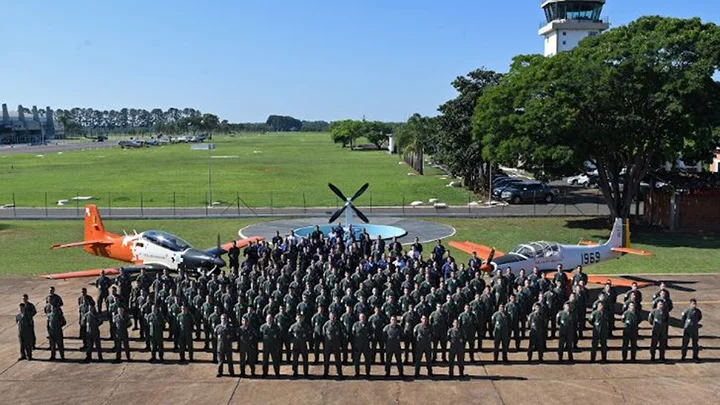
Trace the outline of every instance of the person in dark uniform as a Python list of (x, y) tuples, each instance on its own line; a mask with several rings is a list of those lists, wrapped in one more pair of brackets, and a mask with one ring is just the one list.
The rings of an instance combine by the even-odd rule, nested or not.
[(318, 308), (317, 313), (312, 316), (311, 322), (313, 329), (313, 337), (314, 359), (314, 364), (319, 364), (320, 354), (320, 347), (322, 343), (324, 348), (323, 326), (329, 319), (325, 306), (319, 304)]
[(529, 340), (527, 356), (528, 362), (532, 361), (533, 352), (537, 352), (539, 361), (542, 362), (545, 349), (545, 342), (546, 336), (544, 315), (541, 311), (541, 305), (537, 303), (533, 306), (533, 311), (528, 318)]
[(353, 349), (353, 361), (355, 369), (355, 376), (359, 378), (360, 372), (360, 360), (362, 355), (364, 357), (365, 367), (365, 374), (368, 378), (370, 375), (372, 359), (371, 355), (372, 351), (369, 343), (372, 333), (372, 327), (366, 320), (366, 316), (364, 313), (360, 313), (358, 321), (354, 324), (352, 329)]
[(239, 262), (240, 250), (237, 246), (237, 245), (236, 241), (233, 241), (231, 247), (228, 251), (229, 267), (234, 271), (238, 271), (239, 266)]
[(109, 294), (109, 290), (112, 284), (112, 280), (105, 275), (105, 271), (101, 270), (100, 276), (95, 280), (95, 285), (98, 290), (99, 295), (96, 301), (97, 305), (97, 311), (101, 313), (102, 311), (103, 304), (106, 300)]
[(466, 304), (464, 307), (464, 312), (459, 315), (458, 318), (461, 330), (465, 333), (465, 340), (469, 348), (469, 351), (471, 362), (475, 362), (475, 351), (474, 340), (475, 333), (477, 329), (475, 324), (476, 318), (475, 314), (472, 313), (470, 309), (470, 305)]
[(15, 320), (18, 327), (18, 337), (20, 349), (20, 356), (18, 360), (32, 360), (32, 353), (33, 349), (32, 340), (32, 325), (26, 311), (26, 303), (19, 303), (19, 312), (16, 316)]
[(622, 355), (623, 361), (627, 361), (628, 348), (630, 351), (631, 357), (631, 361), (635, 361), (636, 359), (638, 335), (638, 327), (640, 319), (637, 311), (636, 310), (636, 305), (634, 301), (629, 301), (627, 308), (622, 315), (623, 329)]
[(249, 317), (243, 316), (241, 321), (241, 325), (237, 332), (238, 346), (238, 350), (240, 354), (240, 374), (242, 377), (246, 376), (246, 364), (249, 366), (252, 376), (256, 375), (255, 367), (258, 355), (257, 342), (258, 338), (256, 332), (249, 322)]
[(690, 307), (683, 311), (681, 315), (681, 321), (683, 324), (683, 335), (681, 356), (682, 360), (686, 359), (688, 347), (688, 343), (692, 341), (693, 360), (699, 361), (699, 324), (702, 319), (702, 312), (697, 307), (697, 302), (694, 298), (690, 300)]
[(421, 360), (424, 355), (425, 358), (428, 376), (432, 376), (432, 362), (433, 364), (432, 347), (433, 332), (431, 324), (429, 325), (427, 316), (423, 315), (421, 318), (421, 323), (415, 326), (414, 331), (415, 344), (416, 348), (415, 357), (415, 377), (419, 377)]
[(590, 315), (589, 322), (593, 327), (591, 355), (591, 362), (595, 362), (598, 346), (601, 350), (602, 362), (607, 362), (607, 341), (609, 332), (608, 311), (605, 310), (605, 301), (598, 301), (596, 308)]
[(23, 294), (22, 299), (23, 306), (24, 310), (25, 320), (30, 323), (30, 334), (31, 344), (34, 351), (36, 348), (36, 336), (34, 328), (34, 317), (37, 313), (37, 310), (34, 304), (30, 302), (28, 294)]
[(304, 316), (301, 312), (296, 315), (296, 322), (290, 326), (289, 331), (290, 338), (292, 342), (292, 361), (293, 377), (298, 377), (298, 361), (300, 356), (302, 356), (303, 366), (303, 373), (306, 378), (309, 373), (308, 346), (310, 339), (312, 333), (309, 326), (304, 320)]
[[(508, 304), (504, 307), (507, 314), (509, 323), (509, 329), (513, 336), (515, 343), (515, 347), (518, 352), (520, 350), (521, 334), (521, 312), (524, 310), (520, 304), (516, 301), (517, 299), (515, 295), (510, 295)], [(524, 326), (522, 329), (524, 330)]]
[(452, 328), (447, 331), (447, 339), (450, 343), (449, 356), (449, 376), (454, 378), (454, 370), (456, 361), (459, 368), (459, 374), (462, 378), (464, 375), (464, 360), (465, 336), (459, 326), (459, 322), (456, 318), (453, 322)]
[(100, 332), (99, 327), (103, 322), (100, 318), (99, 314), (95, 309), (95, 305), (90, 305), (89, 310), (85, 315), (83, 319), (83, 327), (86, 328), (86, 353), (85, 362), (89, 362), (91, 359), (92, 350), (96, 348), (97, 352), (98, 360), (102, 362), (102, 349), (100, 341)]
[(331, 312), (328, 320), (323, 327), (323, 335), (325, 340), (324, 345), (325, 352), (324, 355), (324, 377), (329, 376), (330, 356), (333, 355), (337, 376), (342, 377), (341, 354), (341, 350), (343, 339), (343, 325), (337, 320), (334, 312)]
[(648, 319), (652, 327), (651, 342), (650, 352), (651, 354), (651, 361), (655, 360), (656, 349), (659, 349), (661, 362), (665, 360), (665, 351), (667, 347), (669, 315), (665, 308), (663, 300), (656, 303), (656, 307), (649, 314)]
[(66, 324), (66, 320), (59, 306), (52, 306), (51, 311), (48, 315), (47, 322), (47, 329), (51, 353), (50, 360), (56, 360), (56, 350), (58, 350), (62, 360), (65, 360), (65, 358), (63, 328)]
[(124, 348), (127, 361), (130, 361), (129, 338), (128, 329), (130, 326), (130, 319), (126, 312), (124, 307), (120, 306), (117, 313), (113, 317), (112, 321), (115, 329), (115, 342), (116, 362), (120, 362), (122, 349)]
[(177, 337), (179, 354), (181, 362), (185, 362), (185, 352), (188, 351), (190, 363), (191, 361), (192, 363), (194, 355), (193, 338), (192, 333), (194, 329), (194, 318), (192, 314), (190, 314), (188, 306), (182, 305), (180, 314), (176, 316), (177, 332), (178, 336)]
[(432, 312), (429, 318), (429, 322), (432, 327), (433, 333), (432, 339), (433, 351), (433, 361), (437, 361), (438, 352), (440, 352), (443, 362), (447, 361), (446, 353), (447, 347), (447, 342), (448, 320), (444, 311), (441, 303), (436, 303), (436, 310)]
[(232, 354), (232, 343), (235, 336), (235, 332), (232, 326), (230, 325), (227, 314), (222, 314), (220, 324), (215, 327), (213, 334), (217, 342), (217, 356), (218, 360), (217, 377), (221, 377), (223, 374), (224, 365), (227, 364), (230, 376), (234, 376), (234, 368)]
[(393, 315), (390, 319), (390, 324), (386, 325), (383, 330), (383, 340), (385, 343), (385, 377), (390, 376), (391, 367), (393, 360), (393, 356), (397, 367), (399, 375), (402, 377), (404, 376), (403, 367), (401, 360), (401, 351), (400, 344), (403, 339), (403, 329), (397, 322), (397, 317)]
[(575, 345), (576, 332), (575, 327), (577, 323), (575, 317), (575, 313), (571, 308), (570, 303), (565, 303), (562, 310), (557, 314), (557, 323), (559, 331), (558, 356), (559, 361), (562, 361), (564, 352), (567, 353), (569, 362), (573, 362), (573, 352)]
[(507, 313), (505, 310), (505, 304), (500, 303), (497, 311), (492, 316), (492, 320), (494, 331), (494, 349), (493, 353), (494, 357), (494, 362), (498, 362), (500, 347), (502, 347), (502, 358), (504, 363), (508, 363), (508, 348), (510, 337), (510, 321)]
[[(410, 304), (407, 311), (402, 316), (401, 320), (403, 332), (404, 350), (404, 363), (410, 363), (410, 353), (414, 355), (415, 343), (414, 345), (413, 329), (420, 321), (420, 315), (415, 310), (413, 304)], [(385, 326), (385, 322), (379, 326), (381, 335), (382, 337)], [(382, 353), (381, 362), (384, 363), (384, 356), (385, 352), (383, 349)]]
[(156, 361), (156, 355), (158, 356), (160, 362), (164, 362), (164, 349), (163, 332), (166, 322), (165, 316), (162, 313), (158, 305), (152, 305), (151, 313), (146, 316), (146, 321), (147, 329), (146, 333), (149, 338), (151, 349), (151, 355), (150, 362)]
[(263, 347), (263, 362), (262, 366), (263, 370), (263, 377), (267, 377), (270, 360), (270, 357), (272, 357), (273, 368), (276, 376), (280, 376), (280, 348), (281, 344), (280, 335), (280, 329), (272, 315), (267, 315), (265, 324), (260, 327), (260, 333), (262, 337)]
[(82, 323), (84, 315), (89, 311), (90, 305), (95, 305), (95, 301), (87, 292), (87, 288), (83, 287), (81, 290), (81, 295), (78, 299), (78, 311), (79, 319), (78, 317), (79, 329), (79, 338), (81, 341), (83, 346), (79, 350), (85, 350), (86, 334), (86, 328), (84, 328)]

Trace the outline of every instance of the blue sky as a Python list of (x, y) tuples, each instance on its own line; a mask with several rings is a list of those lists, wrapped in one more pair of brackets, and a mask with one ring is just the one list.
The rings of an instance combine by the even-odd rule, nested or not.
[[(14, 107), (18, 104), (57, 108), (90, 107), (98, 109), (192, 107), (217, 114), (233, 122), (264, 121), (269, 114), (287, 114), (303, 119), (337, 119), (366, 117), (373, 120), (402, 121), (415, 112), (434, 115), (438, 105), (455, 95), (450, 83), (454, 77), (481, 66), (505, 72), (513, 55), (542, 52), (543, 43), (537, 32), (543, 18), (540, 0), (503, 1), (499, 0), (391, 0), (284, 0), (186, 1), (182, 0), (122, 1), (5, 1), (1, 3), (0, 100)], [(604, 13), (615, 27), (649, 14), (682, 17), (700, 17), (706, 21), (718, 21), (720, 6), (713, 0), (607, 0)]]

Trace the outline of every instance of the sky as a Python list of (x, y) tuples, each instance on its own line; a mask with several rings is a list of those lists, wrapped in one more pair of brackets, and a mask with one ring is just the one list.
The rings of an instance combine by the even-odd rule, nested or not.
[[(451, 80), (481, 66), (505, 73), (514, 55), (543, 52), (543, 43), (537, 32), (544, 18), (540, 0), (414, 0), (219, 0), (202, 2), (181, 0), (67, 1), (22, 1), (0, 0), (0, 101), (14, 109), (18, 105), (58, 108), (89, 107), (97, 109), (190, 107), (213, 113), (232, 122), (262, 122), (271, 114), (289, 115), (308, 120), (365, 119), (387, 121), (404, 121), (413, 113), (435, 116), (438, 105), (455, 96)], [(696, 17), (718, 23), (720, 7), (715, 0), (608, 0), (603, 12), (613, 26), (623, 25), (643, 15)]]

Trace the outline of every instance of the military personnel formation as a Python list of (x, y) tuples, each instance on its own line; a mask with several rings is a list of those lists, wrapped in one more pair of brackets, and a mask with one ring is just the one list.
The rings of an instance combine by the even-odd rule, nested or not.
[[(77, 299), (80, 347), (88, 363), (95, 352), (98, 361), (104, 360), (100, 328), (107, 323), (116, 361), (130, 360), (130, 329), (139, 331), (139, 339), (152, 362), (164, 362), (169, 351), (181, 362), (193, 362), (197, 344), (203, 352), (212, 352), (212, 361), (217, 364), (217, 376), (234, 375), (237, 363), (240, 376), (279, 375), (281, 362), (291, 363), (293, 376), (308, 375), (310, 363), (323, 366), (323, 376), (343, 374), (342, 366), (352, 364), (356, 376), (367, 375), (378, 361), (386, 374), (404, 376), (408, 364), (418, 377), (423, 366), (431, 377), (434, 365), (447, 364), (449, 376), (464, 376), (466, 360), (475, 363), (485, 343), (492, 344), (493, 361), (508, 363), (508, 352), (521, 352), (521, 342), (527, 339), (527, 362), (544, 362), (548, 339), (558, 338), (557, 360), (572, 362), (586, 333), (590, 335), (590, 361), (607, 361), (608, 342), (621, 320), (623, 361), (637, 361), (639, 324), (645, 320), (652, 326), (650, 360), (665, 360), (673, 301), (662, 283), (647, 312), (642, 313), (642, 293), (635, 285), (621, 297), (608, 282), (593, 303), (586, 287), (587, 277), (580, 266), (569, 274), (560, 265), (551, 278), (536, 268), (527, 275), (523, 269), (518, 276), (506, 269), (488, 276), (479, 270), (483, 261), (474, 254), (467, 263), (457, 263), (439, 240), (429, 254), (423, 253), (423, 245), (416, 240), (407, 250), (395, 239), (391, 243), (362, 234), (356, 241), (339, 228), (328, 238), (317, 229), (309, 238), (276, 235), (272, 240), (249, 244), (242, 252), (234, 245), (228, 253), (230, 273), (216, 272), (193, 279), (182, 271), (173, 277), (166, 271), (152, 275), (143, 270), (134, 279), (124, 271), (113, 280), (102, 273), (96, 280), (96, 299), (83, 287)], [(51, 360), (65, 360), (63, 299), (51, 287), (44, 304)], [(25, 294), (16, 319), (22, 360), (32, 360), (36, 342), (34, 322), (37, 310)], [(681, 357), (686, 360), (689, 344), (695, 361), (699, 359), (699, 330), (702, 314), (694, 298), (680, 316), (683, 330)]]

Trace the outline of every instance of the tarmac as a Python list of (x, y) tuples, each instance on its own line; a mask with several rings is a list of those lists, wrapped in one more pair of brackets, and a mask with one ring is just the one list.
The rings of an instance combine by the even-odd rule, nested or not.
[[(216, 370), (209, 353), (200, 352), (201, 344), (196, 341), (196, 361), (189, 364), (177, 364), (178, 353), (166, 352), (166, 364), (149, 364), (149, 353), (140, 352), (141, 341), (131, 341), (132, 361), (113, 364), (114, 353), (108, 352), (112, 343), (104, 339), (105, 363), (80, 364), (84, 354), (79, 352), (76, 296), (88, 280), (53, 281), (34, 278), (0, 277), (0, 404), (126, 404), (132, 402), (147, 404), (242, 404), (251, 403), (280, 404), (385, 403), (408, 404), (469, 404), (616, 404), (620, 403), (719, 404), (720, 398), (720, 275), (647, 276), (648, 280), (668, 282), (675, 308), (672, 314), (670, 347), (666, 363), (649, 363), (649, 324), (642, 322), (638, 363), (620, 363), (620, 332), (610, 342), (610, 361), (606, 364), (589, 364), (589, 333), (580, 344), (582, 352), (576, 353), (574, 364), (556, 362), (556, 340), (550, 340), (545, 364), (527, 364), (524, 351), (510, 354), (510, 365), (493, 364), (490, 341), (486, 340), (480, 363), (466, 366), (467, 378), (460, 380), (447, 379), (447, 366), (434, 367), (435, 377), (424, 376), (418, 379), (384, 378), (382, 365), (374, 364), (371, 378), (321, 379), (322, 366), (310, 366), (311, 378), (292, 379), (290, 365), (283, 364), (280, 378), (259, 378), (215, 377)], [(68, 361), (50, 363), (42, 307), (49, 285), (54, 285), (65, 302), (65, 311), (68, 322), (65, 332)], [(681, 331), (678, 318), (691, 297), (697, 298), (704, 316), (700, 342), (702, 347), (700, 362), (679, 362)], [(34, 361), (18, 361), (17, 329), (13, 322), (22, 293), (28, 293), (39, 311), (35, 321), (38, 346)], [(646, 309), (655, 286), (643, 290)], [(353, 375), (353, 366), (343, 366), (345, 376)], [(102, 337), (109, 336), (106, 322), (101, 328)], [(411, 366), (405, 365), (405, 374), (412, 374)]]

